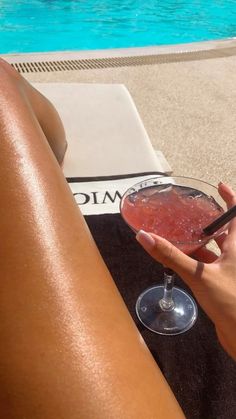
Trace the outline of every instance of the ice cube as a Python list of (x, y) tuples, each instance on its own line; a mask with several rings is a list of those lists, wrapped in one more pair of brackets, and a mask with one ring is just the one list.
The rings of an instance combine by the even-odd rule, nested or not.
[(175, 187), (179, 189), (178, 194), (185, 198), (187, 198), (185, 197), (192, 199), (198, 199), (205, 195), (200, 191), (196, 189), (193, 189), (189, 187), (177, 187), (179, 186)]
[(173, 189), (173, 185), (171, 184), (161, 184), (163, 185), (159, 185), (158, 188), (158, 193), (169, 192)]
[(135, 204), (134, 203), (136, 202), (138, 195), (137, 197), (138, 193), (136, 192), (131, 193), (128, 197), (128, 199), (129, 203)]

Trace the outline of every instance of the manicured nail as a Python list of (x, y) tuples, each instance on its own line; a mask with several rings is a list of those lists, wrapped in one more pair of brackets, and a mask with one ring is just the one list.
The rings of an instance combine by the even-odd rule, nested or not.
[(224, 186), (225, 189), (229, 189), (228, 190), (231, 194), (235, 195), (235, 193), (232, 187), (229, 185), (223, 182), (219, 182), (218, 186), (221, 187), (219, 186)]
[(155, 245), (155, 241), (151, 235), (146, 232), (142, 230), (141, 230), (137, 233), (136, 237), (137, 241), (148, 251), (152, 250)]

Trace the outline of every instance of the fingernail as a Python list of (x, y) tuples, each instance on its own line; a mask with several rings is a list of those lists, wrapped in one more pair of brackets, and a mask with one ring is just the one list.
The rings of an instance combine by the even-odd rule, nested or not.
[(155, 241), (151, 235), (146, 232), (142, 230), (141, 230), (137, 233), (136, 237), (137, 241), (147, 250), (149, 251), (152, 250), (155, 245)]

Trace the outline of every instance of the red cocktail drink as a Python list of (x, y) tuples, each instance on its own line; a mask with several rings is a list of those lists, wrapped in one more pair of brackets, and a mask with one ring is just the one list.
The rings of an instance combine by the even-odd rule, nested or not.
[[(141, 181), (128, 189), (122, 198), (120, 208), (122, 216), (128, 225), (136, 232), (142, 230), (156, 234), (163, 237), (187, 254), (191, 254), (204, 245), (213, 237), (217, 237), (221, 233), (220, 229), (212, 236), (204, 234), (203, 230), (224, 212), (224, 204), (218, 192), (217, 188), (201, 180), (178, 176), (159, 176), (154, 178)], [(164, 267), (164, 286), (150, 284), (151, 286), (141, 293), (136, 302), (136, 312), (139, 319), (145, 327), (156, 333), (166, 335), (174, 335), (185, 332), (192, 327), (196, 320), (198, 311), (197, 306), (191, 295), (184, 290), (174, 286), (174, 272)]]
[(198, 190), (183, 186), (178, 186), (171, 184), (163, 185), (163, 184), (144, 188), (132, 193), (125, 198), (122, 209), (122, 214), (127, 223), (136, 231), (142, 230), (154, 233), (163, 237), (170, 241), (183, 251), (188, 254), (192, 253), (207, 242), (210, 238), (203, 235), (203, 228), (220, 216), (224, 211), (213, 198), (206, 195)]

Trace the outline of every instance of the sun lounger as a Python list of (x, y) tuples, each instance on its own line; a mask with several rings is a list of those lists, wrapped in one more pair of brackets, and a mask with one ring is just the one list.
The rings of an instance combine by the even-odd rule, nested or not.
[[(234, 419), (236, 410), (235, 397), (236, 365), (221, 348), (217, 340), (214, 326), (199, 306), (199, 316), (193, 328), (185, 334), (169, 337), (157, 335), (144, 328), (140, 323), (135, 313), (135, 305), (137, 298), (143, 290), (161, 281), (162, 275), (162, 267), (144, 251), (136, 241), (133, 233), (119, 215), (119, 198), (123, 191), (141, 178), (150, 177), (161, 172), (170, 173), (171, 169), (161, 153), (155, 153), (132, 100), (126, 88), (120, 85), (74, 84), (38, 84), (37, 88), (45, 94), (56, 106), (65, 125), (69, 147), (65, 159), (64, 172), (77, 201), (84, 214), (88, 225), (107, 266), (110, 271), (135, 323), (139, 329), (153, 356), (165, 375), (187, 418), (211, 418)], [(186, 286), (180, 278), (176, 276), (176, 285), (185, 290)], [(139, 377), (142, 379), (142, 370)]]
[(115, 212), (119, 212), (119, 199), (123, 192), (133, 183), (157, 173), (171, 173), (171, 168), (161, 151), (154, 150), (134, 103), (126, 87), (120, 84), (101, 84), (61, 83), (39, 83), (34, 86), (45, 95), (56, 106), (65, 127), (68, 144), (68, 148), (65, 158), (63, 169), (76, 199), (81, 209), (84, 214), (92, 214)]

